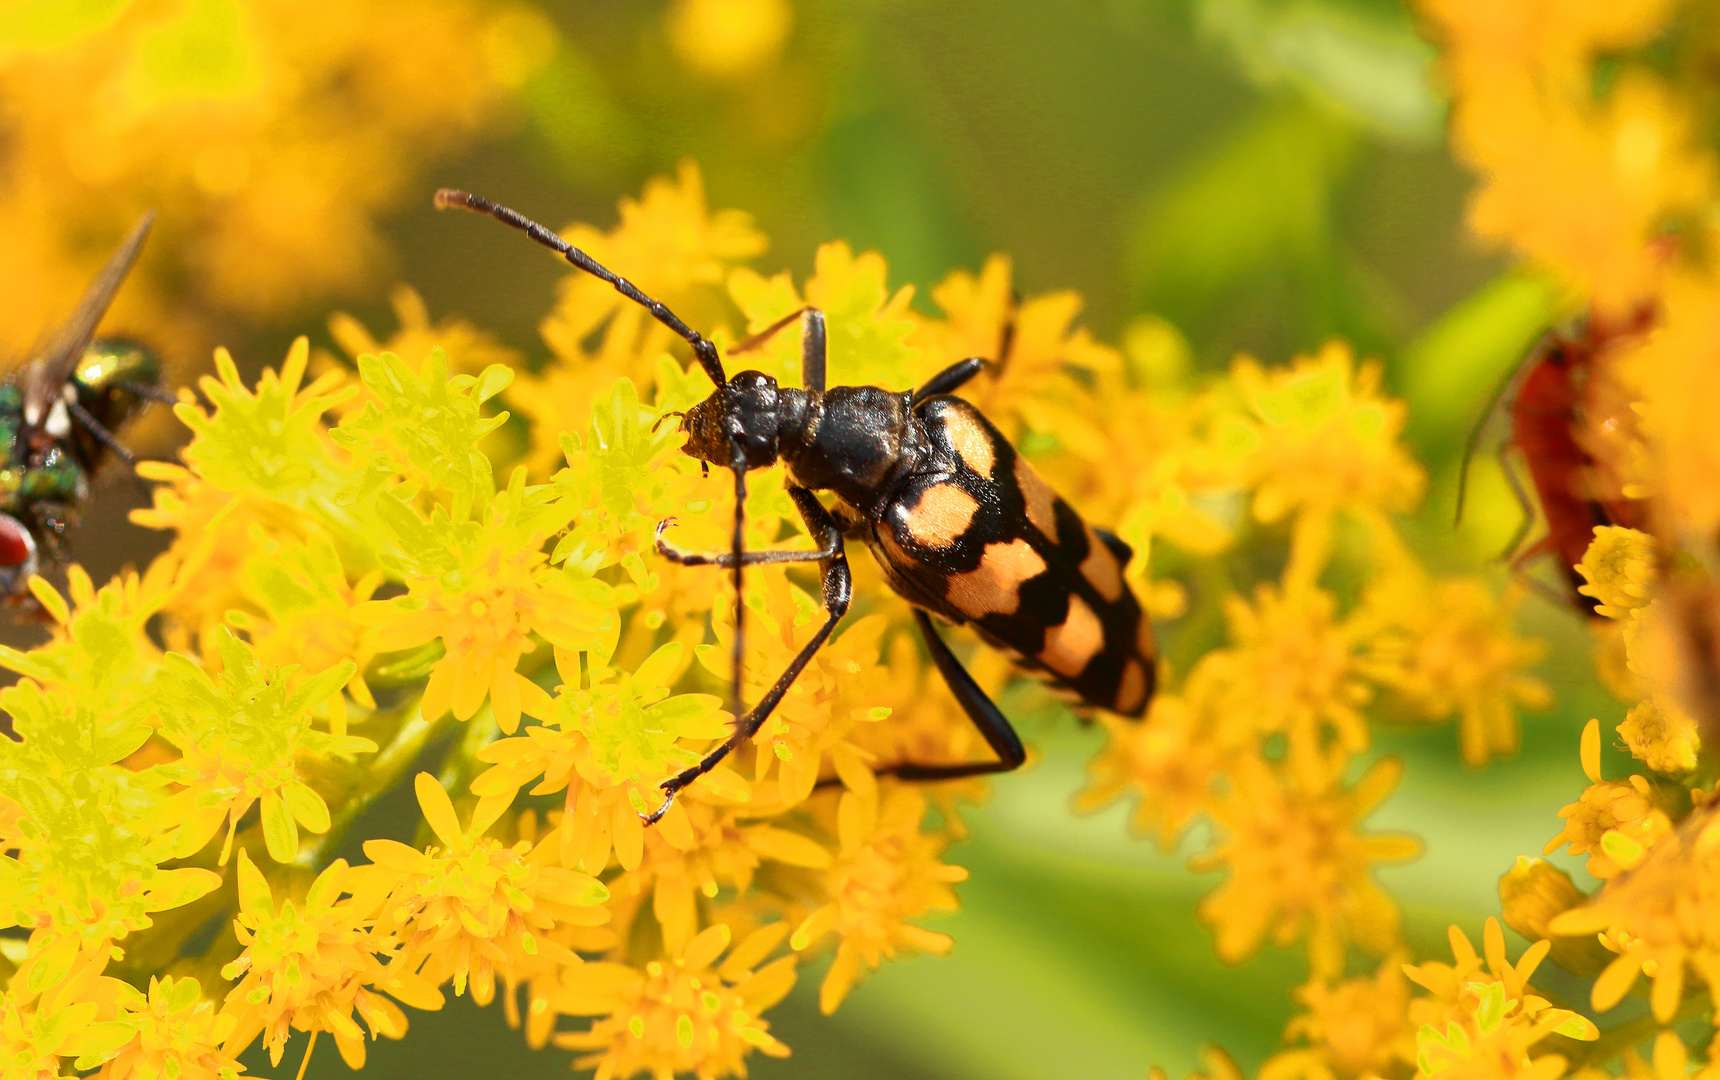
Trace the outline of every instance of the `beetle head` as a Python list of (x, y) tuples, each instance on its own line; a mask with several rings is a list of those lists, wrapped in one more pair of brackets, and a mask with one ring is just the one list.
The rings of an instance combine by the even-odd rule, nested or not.
[(775, 379), (757, 371), (744, 371), (736, 374), (709, 396), (687, 412), (680, 427), (689, 433), (684, 452), (702, 461), (725, 467), (733, 466), (735, 448), (740, 450), (743, 466), (748, 469), (767, 467), (775, 463), (778, 456), (778, 440), (780, 395)]

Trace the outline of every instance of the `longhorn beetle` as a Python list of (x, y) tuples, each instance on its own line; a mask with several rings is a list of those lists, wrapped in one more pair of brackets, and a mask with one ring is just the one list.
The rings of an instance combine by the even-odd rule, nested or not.
[[(729, 349), (731, 355), (754, 349), (797, 320), (802, 322), (802, 388), (780, 388), (772, 377), (751, 369), (727, 378), (716, 347), (661, 304), (549, 230), (506, 207), (460, 190), (442, 189), (434, 196), (437, 208), (457, 207), (492, 216), (555, 251), (574, 266), (605, 281), (687, 342), (716, 389), (680, 417), (686, 453), (706, 464), (728, 467), (734, 476), (735, 505), (731, 549), (717, 554), (682, 551), (662, 539), (673, 518), (660, 523), (655, 537), (660, 555), (679, 564), (723, 567), (733, 572), (736, 598), (731, 692), (736, 720), (732, 734), (695, 764), (661, 783), (666, 801), (644, 820), (655, 824), (682, 790), (752, 738), (847, 611), (853, 590), (843, 539), (863, 541), (879, 562), (891, 587), (909, 602), (933, 662), (997, 760), (938, 764), (902, 763), (884, 770), (906, 780), (941, 780), (1014, 770), (1025, 761), (1025, 750), (1010, 724), (943, 643), (927, 614), (974, 627), (987, 642), (1085, 703), (1132, 717), (1143, 715), (1155, 684), (1155, 642), (1150, 624), (1122, 574), (1132, 552), (1120, 538), (1086, 524), (973, 406), (951, 394), (986, 367), (983, 358), (968, 358), (940, 372), (915, 391), (894, 392), (872, 386), (826, 387), (826, 325), (819, 309), (803, 307)], [(751, 711), (742, 712), (743, 567), (792, 562), (818, 562), (827, 618)], [(818, 549), (743, 551), (745, 474), (780, 462), (788, 468), (788, 491)], [(832, 492), (829, 509), (812, 492)]]

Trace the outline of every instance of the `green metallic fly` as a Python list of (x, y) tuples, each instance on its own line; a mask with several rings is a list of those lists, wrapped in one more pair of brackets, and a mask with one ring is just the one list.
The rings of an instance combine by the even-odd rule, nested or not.
[(129, 466), (136, 460), (113, 434), (150, 400), (172, 401), (160, 387), (162, 372), (158, 358), (144, 345), (124, 339), (95, 340), (95, 331), (137, 257), (154, 218), (150, 211), (135, 225), (88, 288), (71, 316), (37, 350), (34, 358), (0, 384), (0, 578), (0, 597), (13, 606), (29, 604), (27, 583), (42, 560), (57, 564), (69, 555), (66, 534), (89, 495), (91, 479), (109, 452)]

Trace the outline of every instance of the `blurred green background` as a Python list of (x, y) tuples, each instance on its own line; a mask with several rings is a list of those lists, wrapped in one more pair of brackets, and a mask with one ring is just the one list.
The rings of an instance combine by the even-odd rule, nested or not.
[[(1085, 320), (1101, 340), (1117, 342), (1130, 319), (1150, 312), (1176, 325), (1211, 371), (1242, 350), (1273, 364), (1339, 335), (1386, 362), (1390, 389), (1411, 403), (1411, 440), (1434, 480), (1412, 537), (1434, 568), (1472, 568), (1492, 558), (1518, 519), (1490, 461), (1478, 464), (1472, 509), (1461, 531), (1450, 524), (1461, 447), (1493, 386), (1552, 317), (1548, 290), (1472, 244), (1462, 224), (1469, 179), (1448, 151), (1432, 47), (1418, 36), (1413, 13), (1389, 0), (791, 0), (781, 44), (742, 73), (709, 73), (677, 51), (670, 30), (682, 7), (649, 0), (544, 1), (560, 41), (509, 120), (427, 177), (422, 197), (386, 223), (395, 266), (343, 306), (382, 335), (395, 325), (385, 297), (394, 280), (419, 288), (435, 318), (460, 313), (537, 360), (547, 355), (535, 328), (551, 305), (558, 272), (515, 237), (434, 214), (428, 193), (442, 183), (482, 192), (556, 226), (578, 220), (611, 227), (617, 200), (689, 156), (702, 166), (711, 207), (750, 211), (774, 244), (755, 266), (808, 274), (817, 243), (837, 236), (887, 255), (893, 283), (930, 284), (997, 251), (1010, 252), (1024, 293), (1074, 287), (1087, 298)], [(1219, 1042), (1250, 1068), (1275, 1049), (1306, 967), (1300, 951), (1267, 950), (1238, 969), (1219, 965), (1194, 906), (1218, 881), (1126, 834), (1124, 808), (1076, 819), (1067, 806), (1100, 735), (1059, 714), (1022, 725), (1042, 756), (1029, 771), (1002, 779), (948, 859), (970, 868), (960, 912), (931, 923), (957, 940), (952, 956), (896, 962), (863, 983), (833, 1019), (817, 1015), (819, 968), (803, 969), (799, 990), (767, 1018), (795, 1056), (751, 1061), (756, 1077), (1139, 1078), (1156, 1062), (1177, 1076), (1195, 1066), (1201, 1045)], [(1460, 765), (1452, 727), (1382, 735), (1377, 750), (1407, 756), (1406, 782), (1370, 825), (1416, 832), (1427, 844), (1422, 860), (1381, 875), (1406, 908), (1409, 941), (1419, 957), (1445, 958), (1448, 922), (1471, 933), (1498, 907), (1494, 883), (1517, 854), (1538, 854), (1580, 782), (1575, 737), (1585, 719), (1610, 707), (1590, 676), (1587, 635), (1572, 613), (1530, 596), (1521, 621), (1553, 643), (1545, 677), (1561, 691), (1556, 712), (1526, 718), (1522, 754), (1479, 771)], [(500, 1017), (458, 999), (440, 1014), (416, 1015), (406, 1042), (375, 1044), (365, 1076), (557, 1076), (567, 1071), (568, 1053), (531, 1053)], [(115, 543), (82, 551), (98, 578), (158, 539), (122, 522), (136, 496), (115, 485), (85, 531)], [(334, 348), (317, 319), (231, 326), (227, 342), (250, 370), (277, 361), (296, 334)], [(385, 806), (365, 835), (409, 834), (415, 807)], [(313, 1079), (346, 1074), (328, 1047), (310, 1065)], [(252, 1072), (276, 1076), (298, 1064), (292, 1049), (278, 1070), (253, 1051)]]

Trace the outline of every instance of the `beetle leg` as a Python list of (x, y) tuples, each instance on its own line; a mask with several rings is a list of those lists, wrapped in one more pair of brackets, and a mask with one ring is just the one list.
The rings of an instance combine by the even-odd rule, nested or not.
[(731, 752), (748, 742), (769, 717), (805, 666), (827, 640), (848, 609), (852, 598), (852, 580), (844, 550), (840, 528), (811, 493), (801, 488), (790, 488), (789, 493), (823, 551), (831, 553), (821, 557), (823, 596), (828, 615), (825, 622), (753, 708), (737, 719), (730, 737), (693, 765), (660, 784), (666, 795), (664, 803), (652, 814), (643, 816), (647, 825), (653, 824), (665, 814), (679, 792), (716, 766)]
[(822, 393), (825, 389), (826, 373), (827, 339), (825, 317), (821, 310), (809, 306), (798, 309), (726, 350), (732, 356), (756, 349), (801, 316), (806, 316), (802, 332), (802, 388)]
[(910, 781), (946, 780), (1015, 770), (1025, 762), (1026, 754), (1019, 737), (1007, 719), (966, 671), (940, 638), (926, 613), (915, 607), (914, 614), (933, 660), (963, 710), (973, 722), (997, 757), (997, 761), (978, 761), (938, 765), (902, 764), (880, 770)]
[[(1509, 560), (1517, 552), (1533, 527), (1536, 519), (1536, 505), (1525, 489), (1510, 456), (1510, 444), (1501, 444), (1498, 454), (1500, 467), (1520, 507), (1522, 514), (1518, 528), (1499, 557), (1503, 560)], [(1532, 551), (1523, 553), (1522, 558), (1527, 558), (1538, 552)]]
[[(676, 523), (676, 519), (670, 516), (659, 523), (656, 534), (656, 549), (663, 557), (678, 564), (688, 566), (716, 566), (728, 569), (734, 566), (733, 552), (698, 553), (678, 548), (663, 539), (663, 531)], [(740, 561), (743, 566), (819, 561), (833, 557), (840, 548), (839, 538), (836, 545), (827, 544), (819, 550), (796, 550), (744, 551)]]
[(915, 392), (910, 400), (910, 408), (931, 396), (951, 393), (969, 381), (990, 363), (985, 358), (971, 357), (950, 366), (933, 376)]

